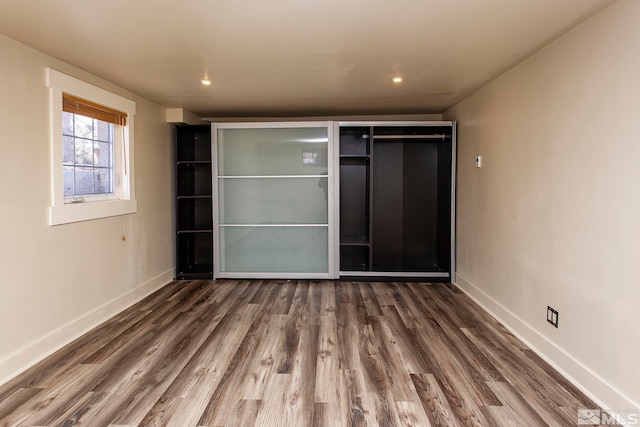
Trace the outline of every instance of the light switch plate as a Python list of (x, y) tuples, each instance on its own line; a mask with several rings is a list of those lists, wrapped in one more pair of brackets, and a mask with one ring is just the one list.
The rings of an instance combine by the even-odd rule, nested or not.
[(482, 167), (482, 156), (477, 156), (475, 161), (476, 165), (476, 168), (478, 168)]

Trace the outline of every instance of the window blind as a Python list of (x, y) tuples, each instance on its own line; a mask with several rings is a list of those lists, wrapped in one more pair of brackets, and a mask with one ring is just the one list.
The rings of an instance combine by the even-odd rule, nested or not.
[(126, 113), (98, 104), (64, 93), (63, 94), (63, 111), (70, 113), (82, 115), (113, 124), (122, 126), (126, 126), (127, 115)]

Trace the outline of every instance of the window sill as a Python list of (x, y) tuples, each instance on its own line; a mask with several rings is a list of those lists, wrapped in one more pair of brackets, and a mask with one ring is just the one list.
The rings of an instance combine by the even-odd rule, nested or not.
[(129, 214), (137, 212), (137, 200), (110, 200), (108, 201), (99, 201), (79, 203), (73, 203), (49, 207), (49, 225), (57, 225), (96, 219)]

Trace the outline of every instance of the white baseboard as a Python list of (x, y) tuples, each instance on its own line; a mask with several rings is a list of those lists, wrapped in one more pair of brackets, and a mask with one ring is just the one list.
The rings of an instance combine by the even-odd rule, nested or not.
[(531, 349), (597, 404), (606, 409), (619, 409), (640, 410), (640, 405), (628, 398), (614, 387), (582, 364), (572, 356), (542, 335), (467, 279), (461, 273), (456, 272), (456, 286), (460, 289), (522, 341)]
[(0, 385), (4, 384), (24, 371), (100, 324), (126, 309), (172, 281), (175, 276), (175, 269), (170, 269), (120, 296), (50, 332), (11, 354), (0, 362)]

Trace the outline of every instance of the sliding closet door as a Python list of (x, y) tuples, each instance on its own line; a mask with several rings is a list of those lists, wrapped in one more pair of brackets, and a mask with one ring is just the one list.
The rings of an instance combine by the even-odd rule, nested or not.
[(217, 277), (306, 278), (329, 278), (332, 266), (329, 252), (333, 245), (330, 212), (332, 132), (328, 123), (216, 124), (214, 146), (217, 158), (214, 182), (217, 198), (215, 221), (217, 227), (215, 272)]

